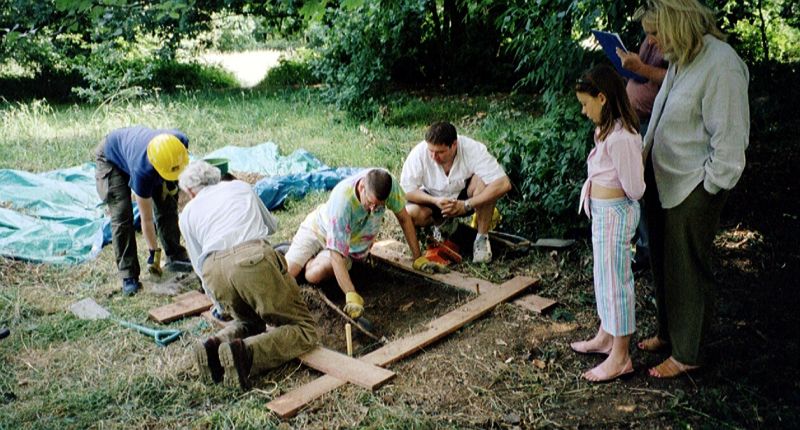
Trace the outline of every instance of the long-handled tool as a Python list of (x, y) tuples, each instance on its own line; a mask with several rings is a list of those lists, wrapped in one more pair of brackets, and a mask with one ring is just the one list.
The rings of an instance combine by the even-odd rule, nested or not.
[(317, 295), (322, 299), (324, 303), (344, 319), (348, 323), (349, 323), (365, 335), (379, 343), (386, 343), (386, 337), (379, 337), (371, 332), (371, 324), (365, 318), (361, 317), (355, 320), (350, 317), (344, 312), (325, 295), (325, 293), (317, 289), (314, 289)]
[(154, 329), (112, 317), (109, 311), (102, 307), (91, 298), (87, 298), (75, 303), (70, 306), (70, 311), (79, 318), (91, 320), (106, 319), (110, 319), (125, 327), (133, 329), (139, 332), (152, 337), (159, 346), (165, 346), (181, 337), (182, 331), (175, 329)]

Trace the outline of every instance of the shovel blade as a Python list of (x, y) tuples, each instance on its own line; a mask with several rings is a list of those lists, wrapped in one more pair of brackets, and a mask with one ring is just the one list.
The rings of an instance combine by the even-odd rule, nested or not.
[(110, 313), (104, 308), (98, 304), (91, 298), (86, 298), (78, 302), (72, 304), (69, 309), (76, 316), (81, 319), (95, 320), (102, 319), (106, 319), (110, 317)]

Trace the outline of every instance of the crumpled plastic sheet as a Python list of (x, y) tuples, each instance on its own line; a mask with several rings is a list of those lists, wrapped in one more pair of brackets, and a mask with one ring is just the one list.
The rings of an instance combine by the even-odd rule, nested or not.
[[(0, 169), (0, 256), (34, 262), (60, 264), (77, 264), (96, 257), (104, 245), (111, 242), (110, 220), (96, 192), (93, 162), (79, 166), (37, 174), (16, 170)], [(268, 209), (273, 210), (283, 205), (288, 197), (301, 199), (311, 190), (330, 190), (341, 180), (362, 170), (353, 167), (330, 168), (307, 151), (300, 148), (288, 156), (280, 156), (276, 145), (272, 141), (248, 148), (228, 146), (207, 154), (202, 158), (228, 158), (230, 171), (255, 172), (268, 175), (254, 185), (254, 190)], [(138, 209), (134, 203), (134, 224), (139, 225)]]

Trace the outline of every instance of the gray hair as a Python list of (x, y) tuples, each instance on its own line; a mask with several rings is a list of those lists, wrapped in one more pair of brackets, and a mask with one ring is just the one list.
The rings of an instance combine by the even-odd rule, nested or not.
[(203, 160), (197, 160), (191, 162), (183, 171), (179, 177), (179, 187), (186, 192), (191, 189), (195, 193), (208, 186), (215, 185), (220, 182), (221, 176), (220, 170)]

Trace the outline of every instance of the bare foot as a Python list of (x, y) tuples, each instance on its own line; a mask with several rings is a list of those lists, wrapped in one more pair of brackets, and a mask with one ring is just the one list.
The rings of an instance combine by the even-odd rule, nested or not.
[(582, 375), (584, 379), (593, 382), (608, 382), (625, 375), (633, 373), (632, 363), (629, 356), (622, 363), (609, 357), (602, 363), (596, 367), (586, 372)]
[(671, 356), (656, 367), (649, 369), (649, 375), (660, 379), (673, 378), (697, 369), (701, 366), (688, 365), (682, 364)]
[(638, 349), (648, 352), (653, 352), (653, 353), (667, 350), (669, 346), (669, 342), (665, 341), (661, 339), (657, 336), (653, 336), (637, 343)]
[(612, 342), (600, 342), (595, 339), (590, 340), (574, 342), (570, 344), (571, 349), (577, 353), (586, 354), (596, 354), (609, 355), (611, 351), (612, 347)]

